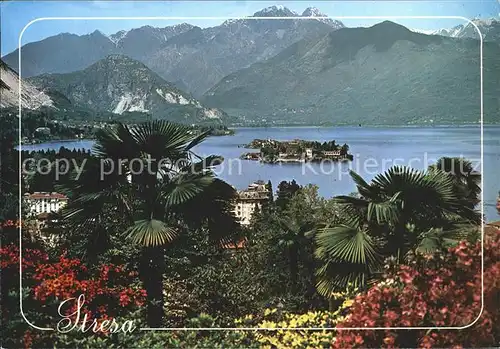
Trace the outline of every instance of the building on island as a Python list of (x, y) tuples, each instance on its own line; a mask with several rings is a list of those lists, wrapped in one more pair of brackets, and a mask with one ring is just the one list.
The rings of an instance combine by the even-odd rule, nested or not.
[(260, 158), (260, 153), (247, 153), (243, 155), (242, 158), (246, 160), (259, 160)]
[(323, 151), (323, 156), (328, 157), (337, 157), (341, 156), (341, 150), (334, 150), (332, 151)]
[(313, 156), (313, 149), (311, 148), (306, 148), (305, 150), (305, 154), (306, 158), (311, 159)]
[(31, 214), (38, 216), (42, 214), (47, 214), (57, 212), (66, 205), (68, 201), (68, 197), (63, 194), (58, 193), (54, 192), (35, 192), (31, 194), (25, 194), (25, 198), (28, 204), (29, 208)]
[(237, 191), (237, 198), (234, 207), (233, 212), (239, 221), (241, 225), (246, 225), (250, 224), (251, 219), (255, 211), (258, 209), (260, 210), (265, 203), (269, 201), (272, 194), (266, 184), (262, 181), (256, 181), (248, 186), (247, 190)]

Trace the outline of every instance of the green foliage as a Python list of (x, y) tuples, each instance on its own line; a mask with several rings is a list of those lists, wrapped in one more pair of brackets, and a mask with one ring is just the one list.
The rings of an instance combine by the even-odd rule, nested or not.
[[(398, 24), (385, 21), (369, 28), (346, 28), (312, 39), (299, 41), (291, 45), (272, 58), (233, 73), (230, 78), (222, 79), (205, 94), (205, 101), (211, 105), (220, 107), (237, 115), (245, 115), (246, 120), (255, 121), (265, 119), (267, 123), (318, 125), (328, 123), (334, 126), (342, 125), (469, 124), (477, 124), (480, 96), (478, 67), (480, 63), (478, 40), (457, 40), (434, 35), (425, 35), (411, 31)], [(488, 121), (497, 123), (499, 110), (497, 80), (500, 70), (500, 46), (495, 43), (485, 43), (484, 48), (484, 91), (484, 115), (491, 115)], [(411, 83), (400, 78), (403, 71), (411, 78)], [(445, 100), (448, 108), (441, 108)], [(444, 91), (438, 96), (436, 91)]]
[(480, 201), (480, 196), (481, 190), (480, 186), (481, 182), (481, 174), (477, 171), (475, 171), (472, 162), (463, 158), (459, 158), (441, 157), (435, 164), (430, 166), (429, 169), (437, 169), (446, 172), (452, 179), (454, 186), (454, 192), (463, 199), (464, 203), (473, 209)]
[[(22, 153), (22, 157), (43, 156), (54, 161), (60, 157), (88, 161), (80, 178), (68, 175), (57, 181), (52, 177), (27, 177), (27, 184), (34, 190), (64, 190), (71, 198), (70, 204), (44, 232), (59, 235), (56, 246), (49, 247), (48, 257), (57, 257), (66, 249), (69, 258), (83, 258), (87, 267), (108, 263), (125, 265), (126, 269), (139, 271), (140, 281), (148, 291), (148, 308), (120, 317), (116, 321), (135, 320), (137, 326), (193, 327), (198, 328), (221, 327), (275, 328), (280, 327), (331, 327), (346, 319), (345, 312), (366, 286), (380, 275), (383, 263), (391, 260), (401, 266), (422, 255), (445, 250), (459, 239), (478, 240), (478, 217), (473, 204), (478, 197), (478, 175), (469, 170), (449, 173), (442, 172), (457, 162), (471, 169), (466, 160), (448, 159), (424, 172), (398, 167), (377, 176), (369, 183), (355, 173), (350, 173), (358, 188), (357, 193), (328, 200), (320, 197), (316, 185), (299, 186), (295, 181), (279, 183), (275, 201), (269, 200), (255, 216), (249, 227), (240, 228), (231, 213), (235, 189), (212, 175), (210, 166), (222, 162), (217, 155), (202, 159), (191, 151), (209, 135), (210, 129), (199, 135), (190, 127), (157, 121), (133, 126), (120, 124), (98, 132), (95, 155), (64, 149), (57, 152)], [(8, 325), (1, 333), (10, 348), (33, 339), (43, 347), (121, 348), (126, 347), (162, 348), (166, 347), (195, 348), (259, 347), (280, 348), (322, 348), (334, 343), (335, 331), (278, 330), (262, 331), (137, 331), (132, 334), (117, 333), (105, 335), (74, 333), (35, 337), (11, 305), (17, 306), (17, 277), (2, 278), (2, 305), (7, 302), (1, 313), (8, 316)], [(6, 167), (2, 167), (2, 185), (6, 190), (0, 198), (1, 219), (16, 219), (19, 215), (15, 200), (17, 177)], [(6, 140), (2, 153), (8, 164), (16, 164), (15, 125), (10, 121), (1, 120), (10, 128), (0, 129)], [(46, 312), (32, 297), (35, 285), (26, 285), (25, 308), (29, 307), (29, 319), (41, 324), (48, 323)], [(23, 231), (23, 246), (44, 245)], [(153, 171), (136, 172), (131, 164), (132, 159)], [(2, 241), (16, 242), (17, 235), (3, 230)], [(168, 159), (163, 165), (158, 165), (157, 159)], [(101, 178), (102, 165), (107, 173)], [(272, 192), (270, 181), (266, 186)]]
[[(164, 267), (164, 246), (170, 243), (184, 230), (185, 224), (190, 225), (207, 220), (206, 212), (202, 209), (212, 203), (195, 200), (213, 185), (220, 189), (223, 182), (215, 181), (210, 168), (221, 160), (214, 156), (203, 160), (192, 152), (192, 148), (201, 143), (208, 136), (208, 132), (195, 135), (191, 134), (189, 127), (162, 121), (155, 121), (132, 126), (118, 124), (116, 127), (99, 131), (94, 149), (95, 158), (88, 162), (78, 181), (68, 183), (65, 190), (74, 194), (70, 203), (63, 211), (64, 220), (72, 227), (72, 234), (91, 228), (110, 236), (110, 232), (106, 228), (106, 223), (121, 216), (124, 223), (124, 237), (132, 243), (144, 246), (139, 269), (151, 303), (148, 323), (152, 326), (161, 326), (163, 296), (162, 291), (162, 282)], [(229, 191), (225, 190), (216, 194), (212, 191), (205, 193), (205, 199), (210, 195), (219, 202), (213, 206), (219, 209), (219, 214), (209, 217), (212, 221), (208, 228), (221, 228), (230, 229), (235, 227), (233, 216), (227, 208), (234, 195), (234, 190)], [(215, 231), (211, 229), (205, 232), (222, 238), (233, 231), (220, 230)], [(199, 211), (188, 212), (189, 205), (198, 205)], [(93, 241), (93, 236), (87, 234), (87, 241)], [(134, 167), (134, 163), (140, 165), (139, 170)], [(190, 220), (184, 220), (184, 213)], [(217, 227), (219, 217), (221, 226)]]
[[(36, 110), (25, 109), (22, 111), (21, 126), (21, 137), (30, 142), (37, 142), (55, 140), (73, 139), (77, 138), (81, 135), (85, 138), (92, 138), (99, 120), (107, 120), (109, 117), (100, 117), (97, 112), (60, 109), (56, 109), (47, 107), (42, 107)], [(1, 112), (2, 116), (13, 120), (17, 120), (18, 108), (4, 108)], [(46, 127), (50, 129), (50, 134), (39, 133), (35, 130), (40, 127)]]
[(459, 327), (461, 330), (425, 329), (375, 331), (371, 330), (339, 330), (336, 339), (332, 344), (333, 348), (353, 348), (380, 347), (407, 348), (496, 347), (500, 340), (500, 328), (496, 325), (500, 319), (499, 303), (500, 277), (500, 230), (490, 230), (485, 233), (485, 242), (468, 243), (463, 241), (447, 251), (421, 256), (413, 256), (405, 265), (397, 264), (394, 260), (387, 263), (383, 279), (355, 298), (344, 321), (338, 325), (345, 328), (364, 327), (388, 327), (392, 328), (405, 327)]
[[(67, 335), (59, 335), (56, 340), (55, 347), (102, 348), (156, 348), (160, 349), (167, 348), (237, 348), (241, 347), (250, 348), (258, 348), (258, 342), (253, 340), (252, 336), (244, 333), (239, 333), (232, 331), (195, 331), (197, 330), (185, 331), (180, 330), (178, 331), (136, 331), (130, 334), (116, 333), (103, 337), (97, 337), (91, 334), (84, 334), (76, 335), (72, 333)], [(209, 315), (202, 313), (186, 321), (182, 327), (200, 328), (219, 327), (215, 319)], [(140, 313), (131, 314), (136, 321), (140, 321)]]
[[(57, 337), (56, 347), (121, 348), (125, 347), (148, 348), (263, 348), (328, 348), (335, 335), (336, 331), (326, 330), (309, 331), (305, 330), (296, 330), (292, 328), (331, 328), (344, 319), (344, 315), (351, 302), (344, 302), (335, 312), (317, 311), (312, 311), (304, 313), (292, 313), (281, 311), (275, 308), (267, 308), (260, 312), (243, 316), (234, 320), (230, 327), (244, 327), (248, 330), (213, 331), (208, 330), (172, 331), (145, 331), (128, 334), (118, 333), (101, 338), (90, 335), (62, 335)], [(202, 313), (186, 321), (182, 326), (192, 328), (211, 328), (220, 326), (215, 317)], [(260, 331), (252, 331), (247, 328), (260, 328)], [(289, 328), (289, 330), (274, 330), (277, 328)], [(267, 327), (269, 331), (264, 330)]]
[(0, 194), (17, 192), (16, 191), (19, 179), (18, 174), (16, 170), (19, 165), (18, 155), (15, 149), (16, 140), (18, 139), (18, 127), (16, 118), (8, 113), (4, 110), (0, 110)]
[[(72, 175), (77, 169), (82, 167), (91, 157), (90, 151), (85, 149), (71, 150), (61, 146), (58, 151), (52, 150), (27, 151), (23, 150), (21, 153), (21, 158), (24, 164), (25, 175), (22, 177), (25, 181), (27, 191), (32, 192), (55, 192), (59, 186), (64, 185), (73, 180)], [(72, 193), (68, 192), (68, 196), (72, 197)]]
[(340, 156), (351, 159), (352, 161), (352, 155), (348, 154), (349, 146), (346, 144), (342, 145), (336, 144), (335, 140), (324, 142), (300, 140), (299, 139), (292, 141), (283, 141), (260, 139), (255, 139), (244, 147), (249, 148), (260, 148), (260, 155), (262, 159), (267, 162), (274, 162), (279, 159), (279, 154), (284, 153), (286, 158), (300, 159), (309, 147), (312, 151), (312, 156), (309, 160), (317, 161), (325, 157), (323, 152), (340, 150)]
[(473, 210), (456, 189), (453, 179), (445, 172), (432, 168), (425, 173), (408, 168), (393, 167), (383, 174), (377, 175), (369, 185), (357, 173), (351, 172), (351, 176), (357, 185), (360, 197), (340, 196), (335, 199), (342, 207), (340, 222), (320, 229), (316, 236), (316, 257), (324, 263), (318, 270), (318, 291), (327, 297), (331, 292), (342, 289), (350, 282), (362, 288), (378, 272), (385, 257), (394, 256), (401, 263), (409, 253), (443, 249), (446, 245), (459, 240), (462, 236), (458, 233), (457, 224), (470, 225), (479, 223), (479, 214)]
[[(305, 311), (309, 309), (319, 309), (327, 307), (327, 301), (316, 292), (315, 283), (315, 271), (318, 266), (314, 256), (314, 238), (313, 229), (318, 221), (334, 221), (336, 216), (331, 212), (335, 210), (335, 204), (329, 200), (319, 197), (317, 187), (311, 185), (301, 188), (294, 182), (290, 184), (283, 181), (281, 185), (282, 191), (278, 190), (278, 197), (281, 201), (276, 200), (274, 204), (256, 216), (247, 234), (247, 242), (244, 249), (240, 252), (250, 265), (251, 275), (242, 279), (247, 283), (251, 282), (259, 286), (265, 293), (255, 294), (262, 305), (280, 305), (283, 309), (293, 311)], [(294, 193), (287, 191), (291, 187)]]
[(300, 188), (300, 187), (296, 182), (295, 180), (290, 181), (292, 182), (283, 181), (278, 185), (277, 190), (276, 206), (282, 210), (286, 208), (291, 198)]

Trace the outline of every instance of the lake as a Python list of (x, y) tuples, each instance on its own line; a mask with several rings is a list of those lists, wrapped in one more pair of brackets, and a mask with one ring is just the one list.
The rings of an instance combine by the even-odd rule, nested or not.
[[(422, 170), (442, 156), (456, 157), (462, 156), (472, 161), (480, 171), (481, 153), (480, 126), (440, 126), (438, 127), (283, 127), (257, 128), (237, 128), (234, 136), (211, 137), (195, 149), (197, 153), (204, 156), (213, 154), (224, 156), (225, 162), (215, 170), (220, 177), (239, 189), (243, 189), (256, 180), (271, 180), (275, 191), (280, 181), (294, 179), (301, 185), (312, 183), (318, 185), (320, 194), (326, 197), (350, 193), (356, 190), (354, 183), (347, 173), (350, 168), (369, 180), (393, 165), (406, 165)], [(338, 163), (274, 164), (262, 164), (258, 162), (237, 159), (241, 154), (249, 150), (237, 147), (250, 142), (254, 138), (285, 140), (300, 139), (322, 141), (336, 140), (340, 144), (347, 143), (355, 159), (351, 162)], [(487, 220), (499, 220), (495, 205), (500, 186), (500, 125), (489, 125), (484, 127), (484, 209)], [(69, 148), (91, 148), (94, 141), (86, 140), (62, 141), (22, 146), (24, 150), (58, 149), (62, 146)]]

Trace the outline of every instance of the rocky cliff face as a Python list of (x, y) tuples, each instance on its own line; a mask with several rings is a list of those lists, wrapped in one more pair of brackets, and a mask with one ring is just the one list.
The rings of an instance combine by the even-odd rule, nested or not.
[[(0, 108), (11, 107), (17, 107), (19, 104), (19, 88), (20, 80), (18, 74), (4, 63), (4, 62), (0, 60)], [(48, 95), (34, 87), (33, 85), (25, 81), (21, 81), (21, 107), (29, 109), (37, 109), (43, 106), (55, 106), (52, 100)]]
[(197, 100), (187, 93), (180, 90), (170, 83), (164, 80), (141, 63), (128, 57), (120, 55), (110, 55), (81, 71), (65, 74), (46, 74), (31, 78), (28, 80), (41, 89), (50, 89), (68, 97), (72, 104), (95, 110), (111, 112), (117, 114), (121, 114), (125, 112), (141, 112), (150, 114), (154, 117), (186, 122), (213, 119), (222, 120), (226, 115), (222, 111), (215, 108), (206, 108)]

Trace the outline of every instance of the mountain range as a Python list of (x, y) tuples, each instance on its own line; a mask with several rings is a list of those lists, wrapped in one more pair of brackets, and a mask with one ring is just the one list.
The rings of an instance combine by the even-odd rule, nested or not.
[(495, 42), (500, 44), (500, 20), (495, 19), (491, 19), (473, 19), (470, 23), (458, 25), (452, 28), (444, 28), (436, 30), (431, 30), (421, 31), (422, 33), (432, 35), (438, 35), (457, 38), (469, 38), (478, 39), (479, 35), (475, 27), (476, 25), (481, 33), (483, 40), (489, 42)]
[[(127, 118), (134, 112), (134, 121), (145, 117), (164, 118), (185, 123), (216, 122), (247, 124), (267, 123), (342, 124), (468, 123), (479, 121), (480, 82), (479, 41), (471, 38), (476, 30), (471, 24), (426, 34), (386, 21), (368, 28), (346, 28), (341, 22), (329, 19), (316, 8), (307, 8), (301, 15), (281, 6), (272, 6), (245, 18), (230, 20), (212, 28), (201, 28), (187, 23), (161, 28), (145, 26), (107, 36), (98, 31), (82, 36), (64, 33), (22, 46), (22, 72), (25, 107), (37, 108), (40, 104), (61, 108), (77, 108), (108, 113), (115, 117)], [(500, 92), (496, 77), (500, 76), (498, 32), (499, 21), (474, 20), (483, 34), (485, 121), (497, 121), (500, 108)], [(2, 77), (2, 94), (9, 93), (9, 106), (14, 100), (16, 73), (3, 63), (9, 83)], [(7, 64), (17, 68), (17, 50), (4, 57)], [(267, 17), (284, 17), (267, 21)]]
[[(230, 114), (248, 120), (272, 121), (276, 123), (305, 120), (313, 124), (401, 124), (424, 123), (476, 123), (480, 118), (480, 68), (479, 40), (461, 39), (416, 33), (396, 23), (386, 21), (369, 28), (342, 28), (315, 40), (304, 40), (297, 42), (270, 59), (258, 63), (229, 75), (208, 91), (202, 99), (207, 105), (220, 107)], [(495, 43), (486, 42), (483, 47), (484, 59), (484, 109), (485, 120), (497, 120), (500, 113), (500, 89), (498, 83), (500, 72), (500, 46)]]
[(160, 77), (140, 62), (123, 55), (110, 55), (83, 70), (64, 74), (44, 74), (26, 79), (31, 84), (41, 90), (48, 90), (67, 97), (72, 105), (93, 110), (110, 112), (116, 114), (121, 114), (129, 112), (147, 113), (154, 118), (186, 123), (197, 123), (207, 121), (227, 121), (227, 115), (221, 110), (214, 108), (205, 108), (199, 101)]
[[(112, 54), (122, 54), (142, 62), (166, 80), (173, 82), (195, 96), (200, 96), (226, 75), (273, 56), (291, 44), (305, 38), (315, 38), (344, 26), (341, 22), (328, 19), (309, 20), (297, 19), (272, 20), (259, 20), (254, 17), (324, 17), (325, 15), (315, 8), (308, 8), (300, 15), (283, 6), (271, 6), (255, 13), (247, 19), (228, 20), (218, 26), (207, 28), (201, 28), (186, 23), (162, 28), (147, 26), (127, 31), (123, 31), (107, 36), (98, 31), (82, 36), (66, 33), (59, 34), (40, 41), (27, 44), (22, 47), (22, 77), (29, 77), (47, 73), (66, 73), (83, 69), (103, 58)], [(18, 68), (18, 51), (16, 50), (2, 58), (9, 66)]]

